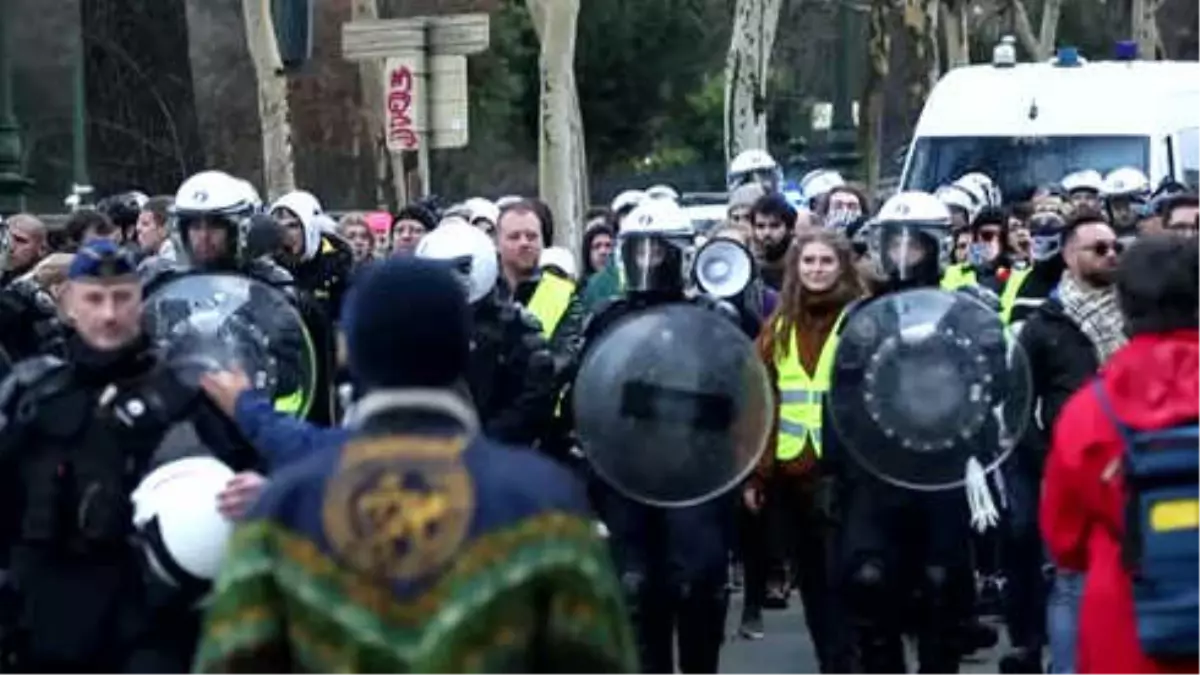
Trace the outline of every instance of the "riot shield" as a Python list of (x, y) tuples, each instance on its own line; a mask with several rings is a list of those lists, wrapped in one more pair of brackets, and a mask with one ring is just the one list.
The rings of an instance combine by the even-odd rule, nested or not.
[(769, 377), (753, 346), (735, 324), (714, 311), (687, 304), (671, 304), (630, 315), (605, 332), (586, 354), (574, 384), (576, 427), (583, 452), (599, 476), (618, 491), (635, 500), (656, 506), (679, 507), (705, 502), (733, 488), (753, 470), (765, 447), (772, 420)]
[(944, 490), (964, 485), (967, 461), (974, 458), (989, 472), (1007, 458), (1026, 427), (1031, 407), (1032, 389), (1027, 358), (1017, 342), (1006, 335), (1005, 327), (995, 310), (966, 295), (933, 289), (921, 289), (882, 296), (858, 307), (847, 317), (838, 343), (827, 402), (833, 425), (853, 459), (870, 473), (891, 484), (914, 490)]
[(282, 291), (248, 277), (231, 274), (207, 273), (178, 277), (160, 285), (146, 301), (144, 316), (145, 329), (161, 350), (167, 362), (187, 384), (195, 384), (202, 373), (237, 366), (247, 373), (253, 386), (271, 396), (277, 410), (299, 417), (305, 417), (314, 398), (318, 361), (312, 340), (300, 315)]

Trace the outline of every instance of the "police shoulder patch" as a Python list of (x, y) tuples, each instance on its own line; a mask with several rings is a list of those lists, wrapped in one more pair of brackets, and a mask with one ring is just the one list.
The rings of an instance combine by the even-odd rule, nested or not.
[(462, 547), (469, 534), (475, 503), (474, 484), (461, 456), (469, 441), (463, 437), (396, 436), (352, 440), (342, 451), (340, 465), (325, 489), (322, 511), (323, 530), (334, 553), (349, 566), (368, 576), (394, 583), (415, 582), (445, 569)]

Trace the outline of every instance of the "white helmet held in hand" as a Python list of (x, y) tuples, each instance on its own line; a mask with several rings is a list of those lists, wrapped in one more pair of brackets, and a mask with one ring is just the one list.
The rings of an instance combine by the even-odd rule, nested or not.
[(219, 570), (234, 525), (217, 511), (217, 497), (235, 474), (230, 468), (215, 458), (204, 456), (195, 456), (166, 463), (148, 474), (131, 495), (134, 511), (133, 524), (140, 534), (146, 556), (155, 575), (172, 587), (185, 588), (212, 581)]
[(498, 279), (497, 249), (491, 237), (477, 227), (470, 225), (464, 218), (444, 218), (437, 228), (422, 238), (415, 251), (417, 257), (434, 260), (446, 261), (463, 285), (469, 303), (474, 304), (485, 298), (495, 289)]

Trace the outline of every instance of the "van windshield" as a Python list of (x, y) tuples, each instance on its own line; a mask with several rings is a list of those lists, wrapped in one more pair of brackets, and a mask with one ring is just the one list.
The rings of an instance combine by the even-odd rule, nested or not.
[(1103, 175), (1115, 168), (1131, 166), (1148, 173), (1149, 142), (1146, 136), (1043, 136), (1039, 137), (924, 137), (916, 140), (904, 182), (904, 189), (931, 192), (969, 172), (982, 171), (993, 179), (1000, 188), (1006, 202), (1026, 200), (1037, 186), (1059, 182), (1066, 174), (1083, 169), (1095, 169)]

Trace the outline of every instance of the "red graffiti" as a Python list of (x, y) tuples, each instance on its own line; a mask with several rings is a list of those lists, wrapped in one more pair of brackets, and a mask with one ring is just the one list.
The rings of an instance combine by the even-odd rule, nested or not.
[(412, 150), (417, 148), (419, 141), (412, 114), (414, 89), (414, 76), (409, 66), (400, 66), (391, 72), (389, 78), (389, 89), (387, 97), (388, 134), (389, 144), (398, 145), (405, 150)]

